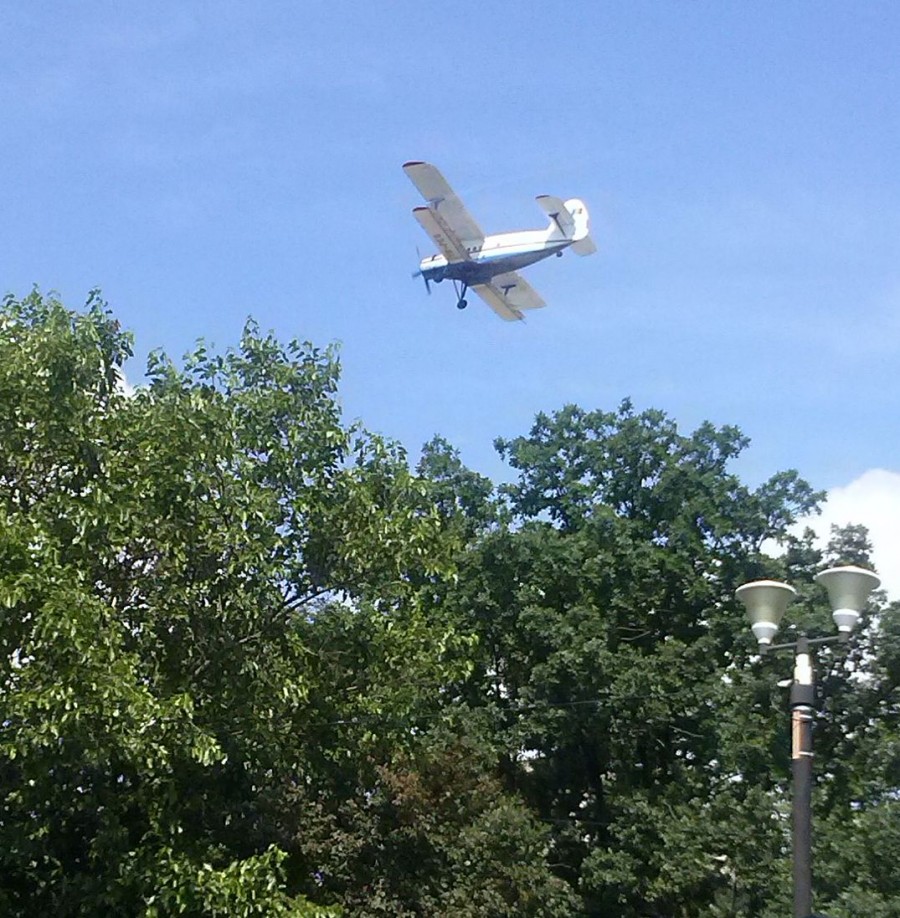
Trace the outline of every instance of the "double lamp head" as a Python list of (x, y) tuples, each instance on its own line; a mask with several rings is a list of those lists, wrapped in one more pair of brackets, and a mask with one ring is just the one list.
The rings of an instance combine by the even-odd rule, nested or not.
[[(827, 590), (839, 636), (842, 641), (848, 640), (871, 593), (881, 582), (873, 572), (854, 566), (832, 567), (816, 575), (815, 580)], [(757, 640), (761, 652), (765, 652), (771, 644), (787, 606), (796, 594), (796, 590), (787, 584), (771, 580), (761, 580), (748, 583), (738, 588), (735, 595), (746, 607), (754, 636)]]

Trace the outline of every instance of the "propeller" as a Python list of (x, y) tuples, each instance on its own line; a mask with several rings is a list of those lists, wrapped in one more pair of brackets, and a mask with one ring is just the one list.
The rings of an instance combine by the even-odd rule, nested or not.
[[(429, 296), (431, 294), (430, 283), (429, 279), (420, 268), (420, 269), (412, 273), (412, 278), (422, 276), (424, 281), (426, 290)], [(421, 254), (418, 246), (416, 246), (416, 251), (418, 259), (418, 262), (421, 266)]]

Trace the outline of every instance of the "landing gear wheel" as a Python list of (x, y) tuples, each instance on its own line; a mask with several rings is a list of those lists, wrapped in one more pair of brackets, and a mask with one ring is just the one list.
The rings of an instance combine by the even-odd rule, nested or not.
[(457, 296), (457, 308), (461, 310), (466, 308), (467, 302), (465, 296), (469, 288), (467, 284), (463, 282), (460, 282), (454, 279), (453, 284), (455, 292)]

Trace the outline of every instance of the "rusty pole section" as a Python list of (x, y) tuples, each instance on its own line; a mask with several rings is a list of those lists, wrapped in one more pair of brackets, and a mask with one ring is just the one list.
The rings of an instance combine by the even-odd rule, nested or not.
[(811, 802), (812, 780), (812, 726), (814, 695), (813, 674), (807, 639), (801, 638), (796, 642), (794, 678), (791, 690), (790, 702), (792, 715), (792, 770), (793, 778), (792, 829), (794, 897), (794, 918), (808, 918), (812, 912), (811, 857)]

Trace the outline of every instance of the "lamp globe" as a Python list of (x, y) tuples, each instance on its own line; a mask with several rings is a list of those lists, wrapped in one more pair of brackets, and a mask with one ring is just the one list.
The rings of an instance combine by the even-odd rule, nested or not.
[(796, 590), (787, 584), (771, 580), (760, 580), (745, 584), (737, 589), (735, 595), (745, 606), (751, 623), (751, 629), (762, 651), (770, 645), (788, 604), (796, 596)]

